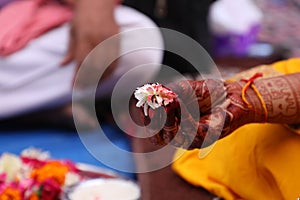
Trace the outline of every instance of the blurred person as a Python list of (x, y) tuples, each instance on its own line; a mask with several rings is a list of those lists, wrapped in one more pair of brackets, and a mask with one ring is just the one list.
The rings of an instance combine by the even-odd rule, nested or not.
[[(90, 52), (101, 42), (118, 33), (145, 28), (158, 28), (155, 24), (146, 16), (128, 7), (120, 5), (116, 0), (85, 0), (73, 1), (69, 0), (63, 1), (26, 0), (7, 2), (0, 11), (0, 23), (3, 27), (0, 32), (0, 106), (0, 119), (4, 120), (29, 114), (39, 113), (34, 119), (39, 119), (47, 115), (46, 109), (51, 117), (55, 116), (53, 120), (64, 122), (60, 120), (60, 114), (70, 117), (72, 92), (73, 84), (77, 81), (76, 87), (85, 89), (89, 87), (89, 80), (94, 76), (93, 70), (98, 71), (107, 66), (99, 62), (109, 57), (118, 58), (119, 50), (148, 36), (141, 34), (134, 37), (127, 36), (107, 47), (107, 51), (102, 51), (101, 58), (91, 67), (95, 67), (84, 72), (84, 76), (76, 77), (81, 65)], [(142, 51), (131, 52), (127, 55), (123, 55), (109, 66), (101, 78), (100, 84), (103, 90), (97, 94), (99, 99), (109, 99), (112, 89), (122, 75), (134, 67), (145, 64), (155, 63), (152, 67), (142, 73), (131, 75), (142, 80), (151, 80), (159, 70), (162, 57), (161, 51)], [(162, 48), (160, 34), (155, 34), (152, 39), (157, 46)], [(88, 114), (82, 110), (82, 115), (86, 123), (91, 123), (88, 119)]]
[[(177, 31), (186, 35), (190, 37), (202, 46), (206, 51), (212, 55), (213, 51), (213, 41), (212, 34), (209, 27), (208, 20), (209, 9), (211, 5), (215, 0), (146, 0), (142, 1), (138, 0), (124, 0), (123, 3), (136, 9), (140, 11), (150, 17), (159, 27), (171, 29)], [(194, 74), (199, 72), (194, 68), (198, 66), (193, 66), (183, 58), (170, 52), (165, 52), (164, 55), (163, 64), (167, 65), (184, 74)]]

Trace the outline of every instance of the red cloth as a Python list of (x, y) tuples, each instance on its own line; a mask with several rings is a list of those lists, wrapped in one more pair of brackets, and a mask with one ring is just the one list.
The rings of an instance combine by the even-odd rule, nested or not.
[(68, 7), (57, 2), (53, 0), (23, 0), (17, 1), (11, 3), (0, 10), (0, 56), (6, 56), (17, 51), (25, 46), (31, 40), (39, 36), (47, 31), (64, 23), (68, 21), (72, 18), (72, 10)]

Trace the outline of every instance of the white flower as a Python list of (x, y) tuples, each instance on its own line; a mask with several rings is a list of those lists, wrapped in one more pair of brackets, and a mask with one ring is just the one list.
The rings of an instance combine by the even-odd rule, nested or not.
[(13, 154), (7, 153), (3, 153), (0, 160), (0, 173), (5, 173), (6, 175), (6, 179), (7, 181), (11, 181), (14, 180), (15, 177), (20, 169), (21, 169), (22, 163), (21, 159), (17, 156)]
[(143, 107), (145, 116), (149, 115), (148, 114), (148, 108), (156, 109), (162, 106), (166, 106), (174, 100), (177, 96), (175, 93), (159, 84), (160, 83), (156, 83), (152, 84), (147, 84), (141, 87), (138, 87), (135, 91), (134, 95), (135, 97), (138, 101), (136, 105), (138, 107), (144, 106)]
[(50, 158), (50, 153), (46, 151), (43, 151), (40, 149), (32, 147), (25, 149), (21, 152), (21, 156), (24, 157), (32, 158), (40, 160), (46, 160)]
[(66, 175), (64, 185), (66, 187), (73, 185), (80, 182), (81, 178), (77, 173), (72, 172), (68, 172)]

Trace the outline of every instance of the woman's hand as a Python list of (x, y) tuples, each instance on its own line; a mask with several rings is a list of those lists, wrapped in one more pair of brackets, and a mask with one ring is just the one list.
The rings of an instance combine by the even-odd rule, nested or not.
[[(68, 51), (62, 63), (66, 64), (73, 60), (77, 63), (76, 74), (78, 71), (80, 66), (88, 54), (99, 44), (108, 38), (118, 33), (119, 29), (114, 17), (114, 11), (116, 4), (116, 0), (80, 0), (76, 1), (70, 0), (66, 0), (74, 9), (74, 17), (71, 26), (70, 41)], [(107, 68), (107, 65), (111, 65), (102, 77), (103, 80), (108, 77), (112, 72), (116, 64), (112, 64), (108, 62), (113, 58), (118, 58), (119, 46), (118, 40), (114, 40), (98, 51), (94, 53), (98, 55), (90, 59), (91, 62), (88, 63), (89, 67), (85, 66), (76, 81), (78, 81), (77, 87), (86, 87), (94, 81), (98, 79), (99, 73), (96, 73)]]
[[(165, 145), (170, 143), (174, 145), (189, 149), (200, 148), (211, 144), (219, 139), (224, 137), (239, 127), (247, 123), (263, 121), (263, 116), (260, 103), (255, 93), (252, 89), (247, 90), (246, 96), (247, 101), (251, 104), (247, 105), (242, 98), (242, 89), (245, 83), (239, 82), (226, 83), (219, 80), (208, 79), (197, 81), (183, 81), (169, 85), (168, 87), (179, 96), (173, 102), (166, 106), (153, 110), (149, 109), (149, 116), (145, 116), (141, 108), (135, 106), (136, 101), (133, 96), (130, 105), (130, 112), (134, 121), (141, 126), (147, 126), (146, 130), (152, 134), (151, 139), (154, 144)], [(205, 144), (203, 144), (205, 138)]]

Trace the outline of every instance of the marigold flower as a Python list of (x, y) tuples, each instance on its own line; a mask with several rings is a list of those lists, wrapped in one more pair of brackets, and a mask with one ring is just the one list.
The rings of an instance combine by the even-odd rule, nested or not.
[(38, 182), (40, 183), (46, 181), (47, 179), (51, 179), (55, 180), (61, 187), (64, 184), (65, 178), (66, 175), (69, 170), (69, 168), (61, 163), (57, 161), (51, 161), (49, 162), (40, 168), (34, 169), (31, 173), (31, 178), (32, 178)]
[[(67, 160), (51, 160), (48, 154), (42, 152), (41, 150), (29, 149), (28, 151), (24, 151), (21, 156), (5, 153), (0, 156), (0, 200), (59, 200), (62, 190), (62, 188), (66, 186), (66, 182), (69, 184), (75, 183), (80, 181), (81, 177), (78, 173), (76, 165), (72, 162)], [(72, 178), (68, 177), (74, 173)]]
[(40, 199), (38, 195), (36, 193), (32, 193), (28, 198), (28, 200), (39, 200)]
[(8, 187), (4, 189), (0, 194), (0, 200), (22, 200), (22, 196), (21, 191), (16, 188), (14, 188)]

